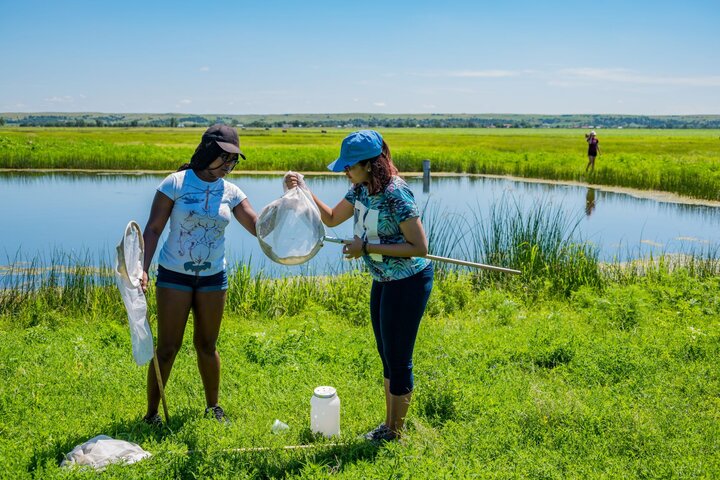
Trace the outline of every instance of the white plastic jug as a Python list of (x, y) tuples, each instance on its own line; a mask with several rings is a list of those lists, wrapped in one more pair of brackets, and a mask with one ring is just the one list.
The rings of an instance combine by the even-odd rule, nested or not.
[(311, 431), (314, 433), (320, 433), (327, 437), (329, 437), (340, 434), (340, 400), (334, 387), (328, 386), (321, 386), (314, 389), (314, 393), (311, 399)]

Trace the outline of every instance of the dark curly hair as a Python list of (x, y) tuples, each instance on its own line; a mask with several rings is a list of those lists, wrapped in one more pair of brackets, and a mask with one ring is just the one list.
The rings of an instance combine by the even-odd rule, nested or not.
[[(359, 163), (364, 169), (370, 164), (370, 179), (367, 186), (369, 195), (374, 195), (384, 191), (391, 181), (393, 176), (398, 174), (398, 170), (393, 163), (389, 147), (383, 139), (382, 150), (380, 155), (371, 159), (360, 161)], [(356, 190), (360, 188), (360, 185), (356, 185)]]
[(216, 142), (215, 140), (203, 140), (197, 147), (191, 158), (191, 161), (182, 165), (177, 171), (192, 169), (197, 172), (205, 169), (214, 161), (225, 152)]

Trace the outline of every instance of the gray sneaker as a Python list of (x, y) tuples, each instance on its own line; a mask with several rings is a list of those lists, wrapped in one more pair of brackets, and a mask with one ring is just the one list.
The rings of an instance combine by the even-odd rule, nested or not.
[(225, 424), (229, 424), (230, 422), (228, 418), (225, 414), (223, 409), (219, 405), (211, 406), (205, 409), (205, 417), (213, 417), (219, 422)]
[(142, 420), (143, 422), (147, 424), (155, 427), (159, 427), (162, 426), (162, 419), (159, 414), (160, 413), (155, 412), (157, 413), (150, 415), (149, 414), (144, 416)]
[(375, 442), (382, 442), (393, 441), (397, 439), (398, 435), (394, 432), (386, 425), (382, 422), (378, 427), (364, 435), (365, 440)]

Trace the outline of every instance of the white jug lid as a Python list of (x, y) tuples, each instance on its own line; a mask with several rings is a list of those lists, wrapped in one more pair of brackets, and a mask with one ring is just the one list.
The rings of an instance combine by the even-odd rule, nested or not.
[(321, 398), (330, 398), (336, 395), (336, 389), (331, 386), (319, 386), (314, 389), (314, 396)]

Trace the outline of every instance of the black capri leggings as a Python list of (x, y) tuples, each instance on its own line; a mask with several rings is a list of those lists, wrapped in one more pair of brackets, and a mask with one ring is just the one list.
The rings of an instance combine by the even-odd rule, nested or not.
[(385, 282), (373, 281), (370, 296), (370, 306), (371, 320), (378, 351), (382, 361), (384, 378), (389, 379), (390, 385), (390, 393), (394, 395), (404, 395), (413, 391), (412, 356), (419, 325), (433, 286), (433, 267), (431, 263), (423, 271), (404, 279)]

